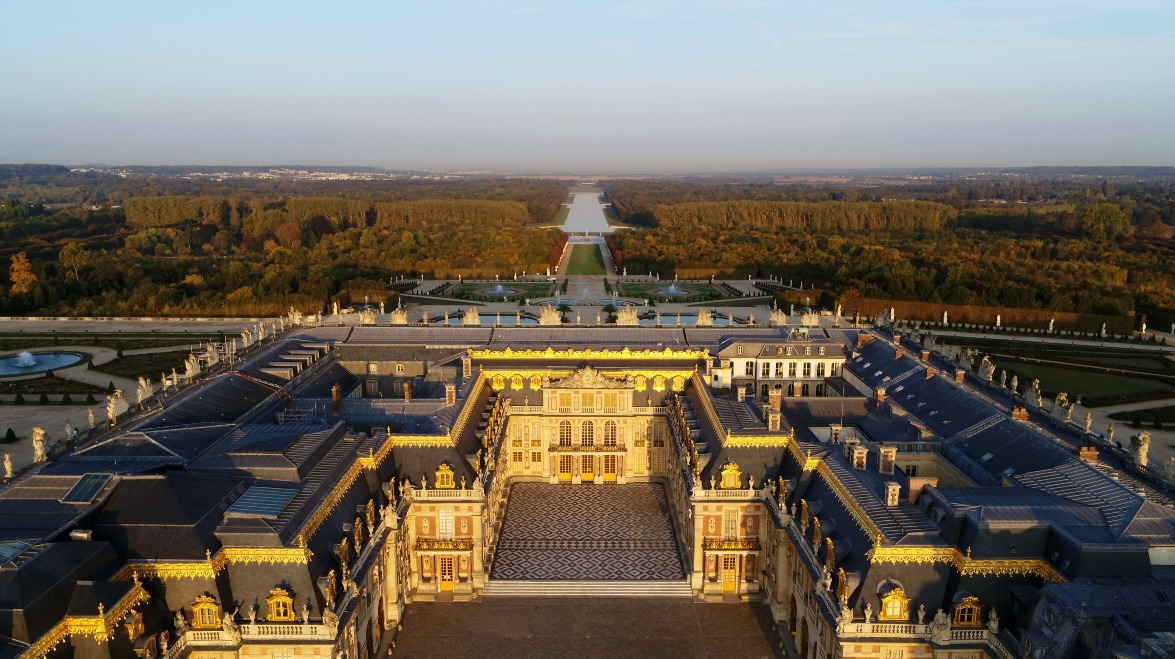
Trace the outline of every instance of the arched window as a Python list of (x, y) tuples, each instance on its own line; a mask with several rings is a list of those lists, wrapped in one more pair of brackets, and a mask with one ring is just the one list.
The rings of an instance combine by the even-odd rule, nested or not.
[(437, 470), (435, 476), (436, 476), (435, 487), (442, 489), (450, 489), (454, 488), (454, 473), (451, 467), (446, 463), (442, 463)]
[(280, 587), (272, 590), (267, 600), (268, 608), (267, 621), (294, 621), (293, 605), (293, 601), (286, 590)]
[(812, 364), (809, 362), (803, 362), (803, 378), (810, 378), (812, 374)]
[(908, 607), (909, 598), (904, 594), (904, 588), (887, 579), (888, 590), (884, 586), (881, 595), (881, 608), (878, 619), (889, 621), (909, 621)]
[(978, 626), (981, 624), (980, 613), (980, 607), (978, 598), (974, 596), (965, 596), (955, 607), (953, 624), (959, 626)]
[(610, 420), (605, 422), (604, 427), (604, 446), (617, 446), (617, 425), (615, 421)]
[(201, 595), (196, 598), (192, 604), (193, 612), (192, 626), (195, 628), (217, 628), (221, 627), (221, 622), (219, 606), (212, 597), (205, 595)]
[(560, 446), (571, 446), (571, 425), (569, 421), (564, 420), (559, 423), (559, 435), (558, 442)]
[(581, 426), (581, 445), (586, 446), (590, 446), (594, 444), (594, 423), (590, 421), (584, 421)]
[(399, 374), (403, 374), (405, 371), (405, 365), (402, 363), (398, 363), (395, 368), (396, 373)]
[(797, 367), (796, 362), (789, 362), (788, 367), (788, 376), (793, 378), (797, 376)]

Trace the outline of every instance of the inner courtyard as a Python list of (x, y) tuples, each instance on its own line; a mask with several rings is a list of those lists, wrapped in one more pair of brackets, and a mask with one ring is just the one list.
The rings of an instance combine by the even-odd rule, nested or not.
[(594, 484), (575, 485), (520, 482), (512, 486), (491, 572), (491, 579), (522, 580), (613, 581), (623, 580), (640, 581), (683, 580), (684, 574), (664, 487), (660, 483)]

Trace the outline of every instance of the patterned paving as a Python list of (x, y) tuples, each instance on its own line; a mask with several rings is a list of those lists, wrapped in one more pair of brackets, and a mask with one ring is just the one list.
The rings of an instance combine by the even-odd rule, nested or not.
[(492, 579), (597, 581), (602, 580), (679, 580), (685, 577), (675, 540), (665, 490), (660, 484), (638, 483), (618, 485), (518, 483), (512, 487), (491, 573)]

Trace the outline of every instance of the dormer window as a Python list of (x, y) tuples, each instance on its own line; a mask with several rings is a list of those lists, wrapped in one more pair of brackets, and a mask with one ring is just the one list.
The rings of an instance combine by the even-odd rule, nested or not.
[(744, 346), (740, 345), (739, 344), (736, 348), (736, 354), (740, 355), (744, 354)]
[(825, 353), (826, 349), (823, 345), (818, 348), (818, 352), (819, 356), (825, 356)]
[(810, 356), (811, 354), (811, 347), (809, 346), (805, 346), (804, 353), (805, 356)]
[(398, 363), (395, 368), (395, 370), (397, 374), (401, 374), (405, 373), (405, 365), (402, 363)]
[(981, 624), (980, 617), (980, 607), (978, 598), (974, 596), (966, 596), (955, 606), (953, 624), (957, 626), (978, 626)]
[(789, 346), (786, 349), (786, 354), (790, 356), (794, 354), (793, 348)]
[(732, 461), (728, 461), (723, 465), (721, 473), (721, 482), (720, 487), (723, 489), (737, 489), (741, 488), (741, 472), (737, 464)]
[(439, 489), (454, 489), (453, 469), (446, 463), (442, 463), (435, 473), (436, 478), (435, 487)]
[(909, 598), (905, 596), (903, 587), (894, 587), (882, 596), (882, 604), (878, 619), (884, 621), (905, 621), (909, 620), (908, 607)]
[(279, 587), (272, 590), (267, 600), (268, 608), (267, 621), (284, 621), (288, 622), (294, 620), (293, 605), (293, 600), (285, 589)]
[(193, 628), (203, 629), (212, 628), (220, 628), (221, 623), (219, 606), (215, 599), (207, 595), (201, 595), (196, 598), (192, 605), (193, 612), (192, 621)]

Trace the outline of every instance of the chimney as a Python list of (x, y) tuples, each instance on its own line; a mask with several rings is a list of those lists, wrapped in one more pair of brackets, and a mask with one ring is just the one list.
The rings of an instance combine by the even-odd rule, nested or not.
[(1087, 445), (1079, 447), (1079, 458), (1084, 461), (1091, 462), (1098, 462), (1099, 458), (1099, 453), (1097, 447), (1092, 445)]
[(456, 386), (453, 384), (447, 384), (445, 387), (445, 402), (446, 406), (454, 405), (456, 402)]
[(866, 333), (862, 331), (858, 333), (857, 340), (857, 346), (859, 347), (864, 346), (870, 342), (873, 338), (872, 335)]
[(958, 382), (965, 382), (965, 377), (966, 371), (962, 369), (956, 369), (955, 374), (955, 380)]
[(859, 445), (852, 448), (852, 467), (858, 470), (865, 470), (867, 465), (868, 448)]
[(926, 484), (932, 487), (938, 487), (938, 479), (934, 477), (920, 476), (916, 477), (910, 476), (908, 482), (909, 482), (906, 503), (911, 504), (916, 504), (922, 489)]
[(781, 413), (777, 407), (767, 406), (767, 412), (768, 430), (772, 432), (777, 432), (781, 430)]
[(920, 354), (921, 359), (924, 361), (929, 361), (930, 355), (930, 351), (926, 349), (923, 349)]
[(332, 408), (334, 413), (338, 413), (341, 406), (341, 387), (337, 382), (332, 386), (331, 390)]
[(901, 487), (899, 483), (893, 481), (889, 481), (885, 483), (886, 489), (886, 506), (893, 507), (899, 505), (900, 501), (900, 495)]
[(929, 380), (933, 378), (936, 374), (935, 368), (928, 366), (926, 372), (925, 378)]
[(1026, 408), (1022, 406), (1012, 406), (1011, 419), (1018, 421), (1023, 421), (1027, 422), (1029, 418), (1028, 412)]
[(900, 346), (901, 339), (899, 334), (895, 333), (892, 338), (892, 339), (894, 346)]
[(886, 401), (886, 391), (885, 387), (875, 387), (875, 402), (879, 405)]
[(745, 402), (746, 390), (744, 386), (737, 386), (736, 389), (736, 400), (739, 402)]
[(472, 361), (470, 357), (467, 356), (462, 358), (462, 369), (463, 377), (467, 378), (471, 376), (472, 365)]
[(782, 410), (782, 396), (783, 392), (782, 388), (768, 390), (768, 405), (777, 411)]
[(893, 444), (882, 444), (879, 449), (880, 454), (879, 465), (879, 472), (883, 474), (890, 475), (894, 474), (894, 468), (898, 451), (898, 447)]
[(845, 438), (843, 445), (843, 454), (846, 459), (852, 458), (853, 452), (860, 443), (860, 439), (853, 437)]
[(73, 541), (88, 541), (92, 540), (92, 530), (88, 529), (75, 529), (70, 531), (69, 538)]
[(902, 355), (902, 351), (900, 347), (901, 346), (895, 346), (895, 359), (901, 359)]
[(410, 402), (412, 398), (412, 380), (405, 380), (403, 384), (403, 394), (404, 402)]

